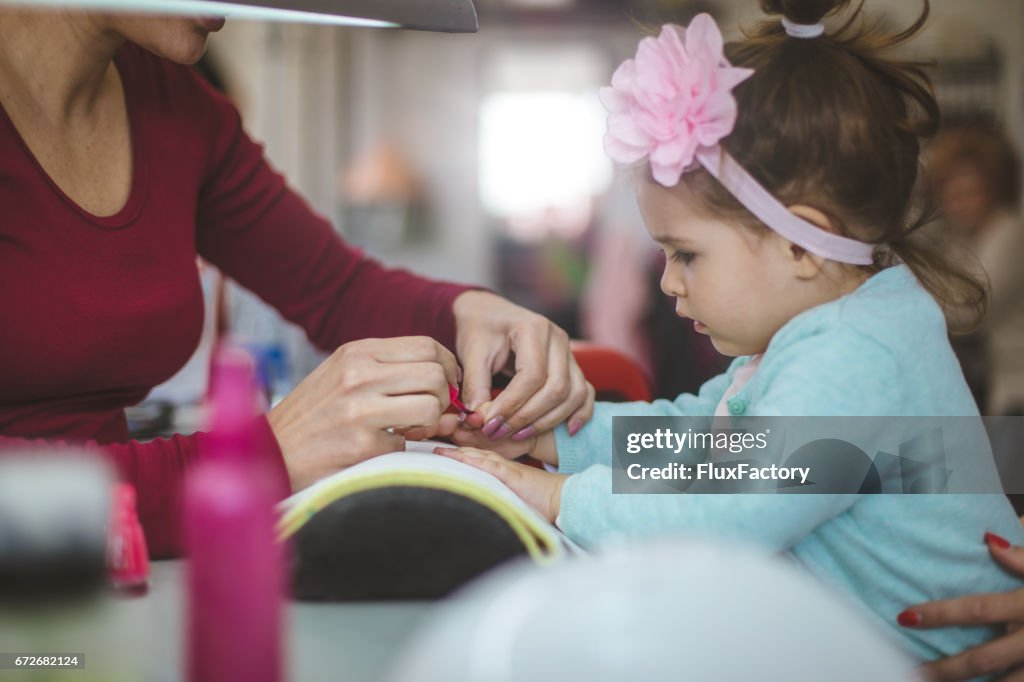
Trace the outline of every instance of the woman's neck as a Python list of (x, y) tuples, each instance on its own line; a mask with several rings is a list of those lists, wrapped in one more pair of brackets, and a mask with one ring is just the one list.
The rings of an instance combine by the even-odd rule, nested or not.
[(0, 10), (0, 83), (5, 100), (18, 100), (19, 106), (31, 107), (36, 115), (44, 117), (48, 122), (57, 125), (91, 114), (96, 103), (111, 85), (118, 82), (112, 64), (114, 56), (124, 39), (101, 23), (104, 15), (83, 12), (14, 10)]

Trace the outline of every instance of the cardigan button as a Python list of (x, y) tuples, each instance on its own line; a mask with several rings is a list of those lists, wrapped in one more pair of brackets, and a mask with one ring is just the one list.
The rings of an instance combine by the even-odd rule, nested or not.
[(742, 415), (746, 412), (747, 404), (746, 400), (739, 398), (731, 398), (727, 404), (729, 413), (733, 415)]

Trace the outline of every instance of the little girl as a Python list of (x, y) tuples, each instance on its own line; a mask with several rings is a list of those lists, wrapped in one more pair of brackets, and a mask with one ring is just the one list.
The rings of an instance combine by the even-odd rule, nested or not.
[[(925, 75), (914, 65), (886, 60), (880, 53), (914, 35), (925, 24), (929, 5), (911, 28), (893, 37), (850, 21), (835, 33), (826, 33), (820, 19), (846, 5), (845, 0), (762, 0), (764, 10), (784, 17), (766, 21), (745, 39), (725, 46), (714, 20), (701, 14), (685, 30), (672, 25), (641, 42), (636, 57), (622, 64), (601, 97), (610, 114), (605, 149), (615, 161), (645, 164), (636, 192), (647, 229), (667, 254), (662, 289), (676, 299), (676, 311), (734, 360), (726, 373), (706, 382), (697, 394), (649, 403), (598, 404), (592, 421), (573, 436), (562, 426), (553, 433), (489, 443), (481, 432), (460, 428), (453, 436), (460, 445), (484, 445), (502, 454), (465, 447), (442, 453), (493, 473), (585, 547), (613, 537), (696, 534), (742, 540), (789, 553), (810, 572), (856, 596), (921, 660), (945, 657), (988, 639), (994, 632), (982, 627), (927, 630), (904, 605), (960, 595), (967, 588), (1003, 592), (1017, 585), (989, 559), (984, 539), (990, 531), (1020, 545), (1024, 531), (1002, 495), (612, 495), (612, 416), (788, 415), (792, 416), (978, 416), (977, 409), (948, 342), (943, 307), (984, 313), (985, 289), (916, 233), (925, 216), (911, 217), (920, 141), (937, 127), (938, 108)], [(508, 461), (524, 451), (558, 469), (550, 473)]]

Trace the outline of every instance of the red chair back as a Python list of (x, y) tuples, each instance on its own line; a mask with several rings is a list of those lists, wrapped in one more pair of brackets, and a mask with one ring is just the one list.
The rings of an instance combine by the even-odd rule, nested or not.
[(628, 401), (650, 401), (652, 396), (651, 384), (649, 378), (638, 363), (624, 353), (609, 347), (583, 341), (573, 341), (571, 347), (575, 358), (587, 380), (594, 386), (598, 400), (617, 402)]

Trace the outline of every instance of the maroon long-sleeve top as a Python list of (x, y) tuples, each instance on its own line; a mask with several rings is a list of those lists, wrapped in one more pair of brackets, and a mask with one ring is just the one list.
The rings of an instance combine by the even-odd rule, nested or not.
[[(453, 299), (465, 289), (383, 267), (341, 240), (329, 223), (315, 213), (268, 164), (260, 147), (245, 134), (235, 107), (198, 78), (191, 69), (160, 59), (130, 43), (114, 59), (124, 86), (131, 131), (133, 174), (130, 196), (121, 211), (105, 218), (90, 214), (65, 195), (40, 166), (3, 110), (0, 114), (0, 449), (31, 445), (33, 441), (87, 442), (102, 448), (124, 478), (139, 488), (139, 510), (152, 555), (163, 556), (178, 552), (183, 474), (200, 456), (203, 433), (141, 443), (130, 440), (123, 408), (143, 400), (151, 388), (172, 376), (191, 355), (201, 334), (203, 303), (196, 265), (197, 253), (304, 328), (315, 345), (327, 351), (358, 338), (424, 334), (454, 348)], [(286, 474), (273, 437), (272, 459), (279, 476)]]

